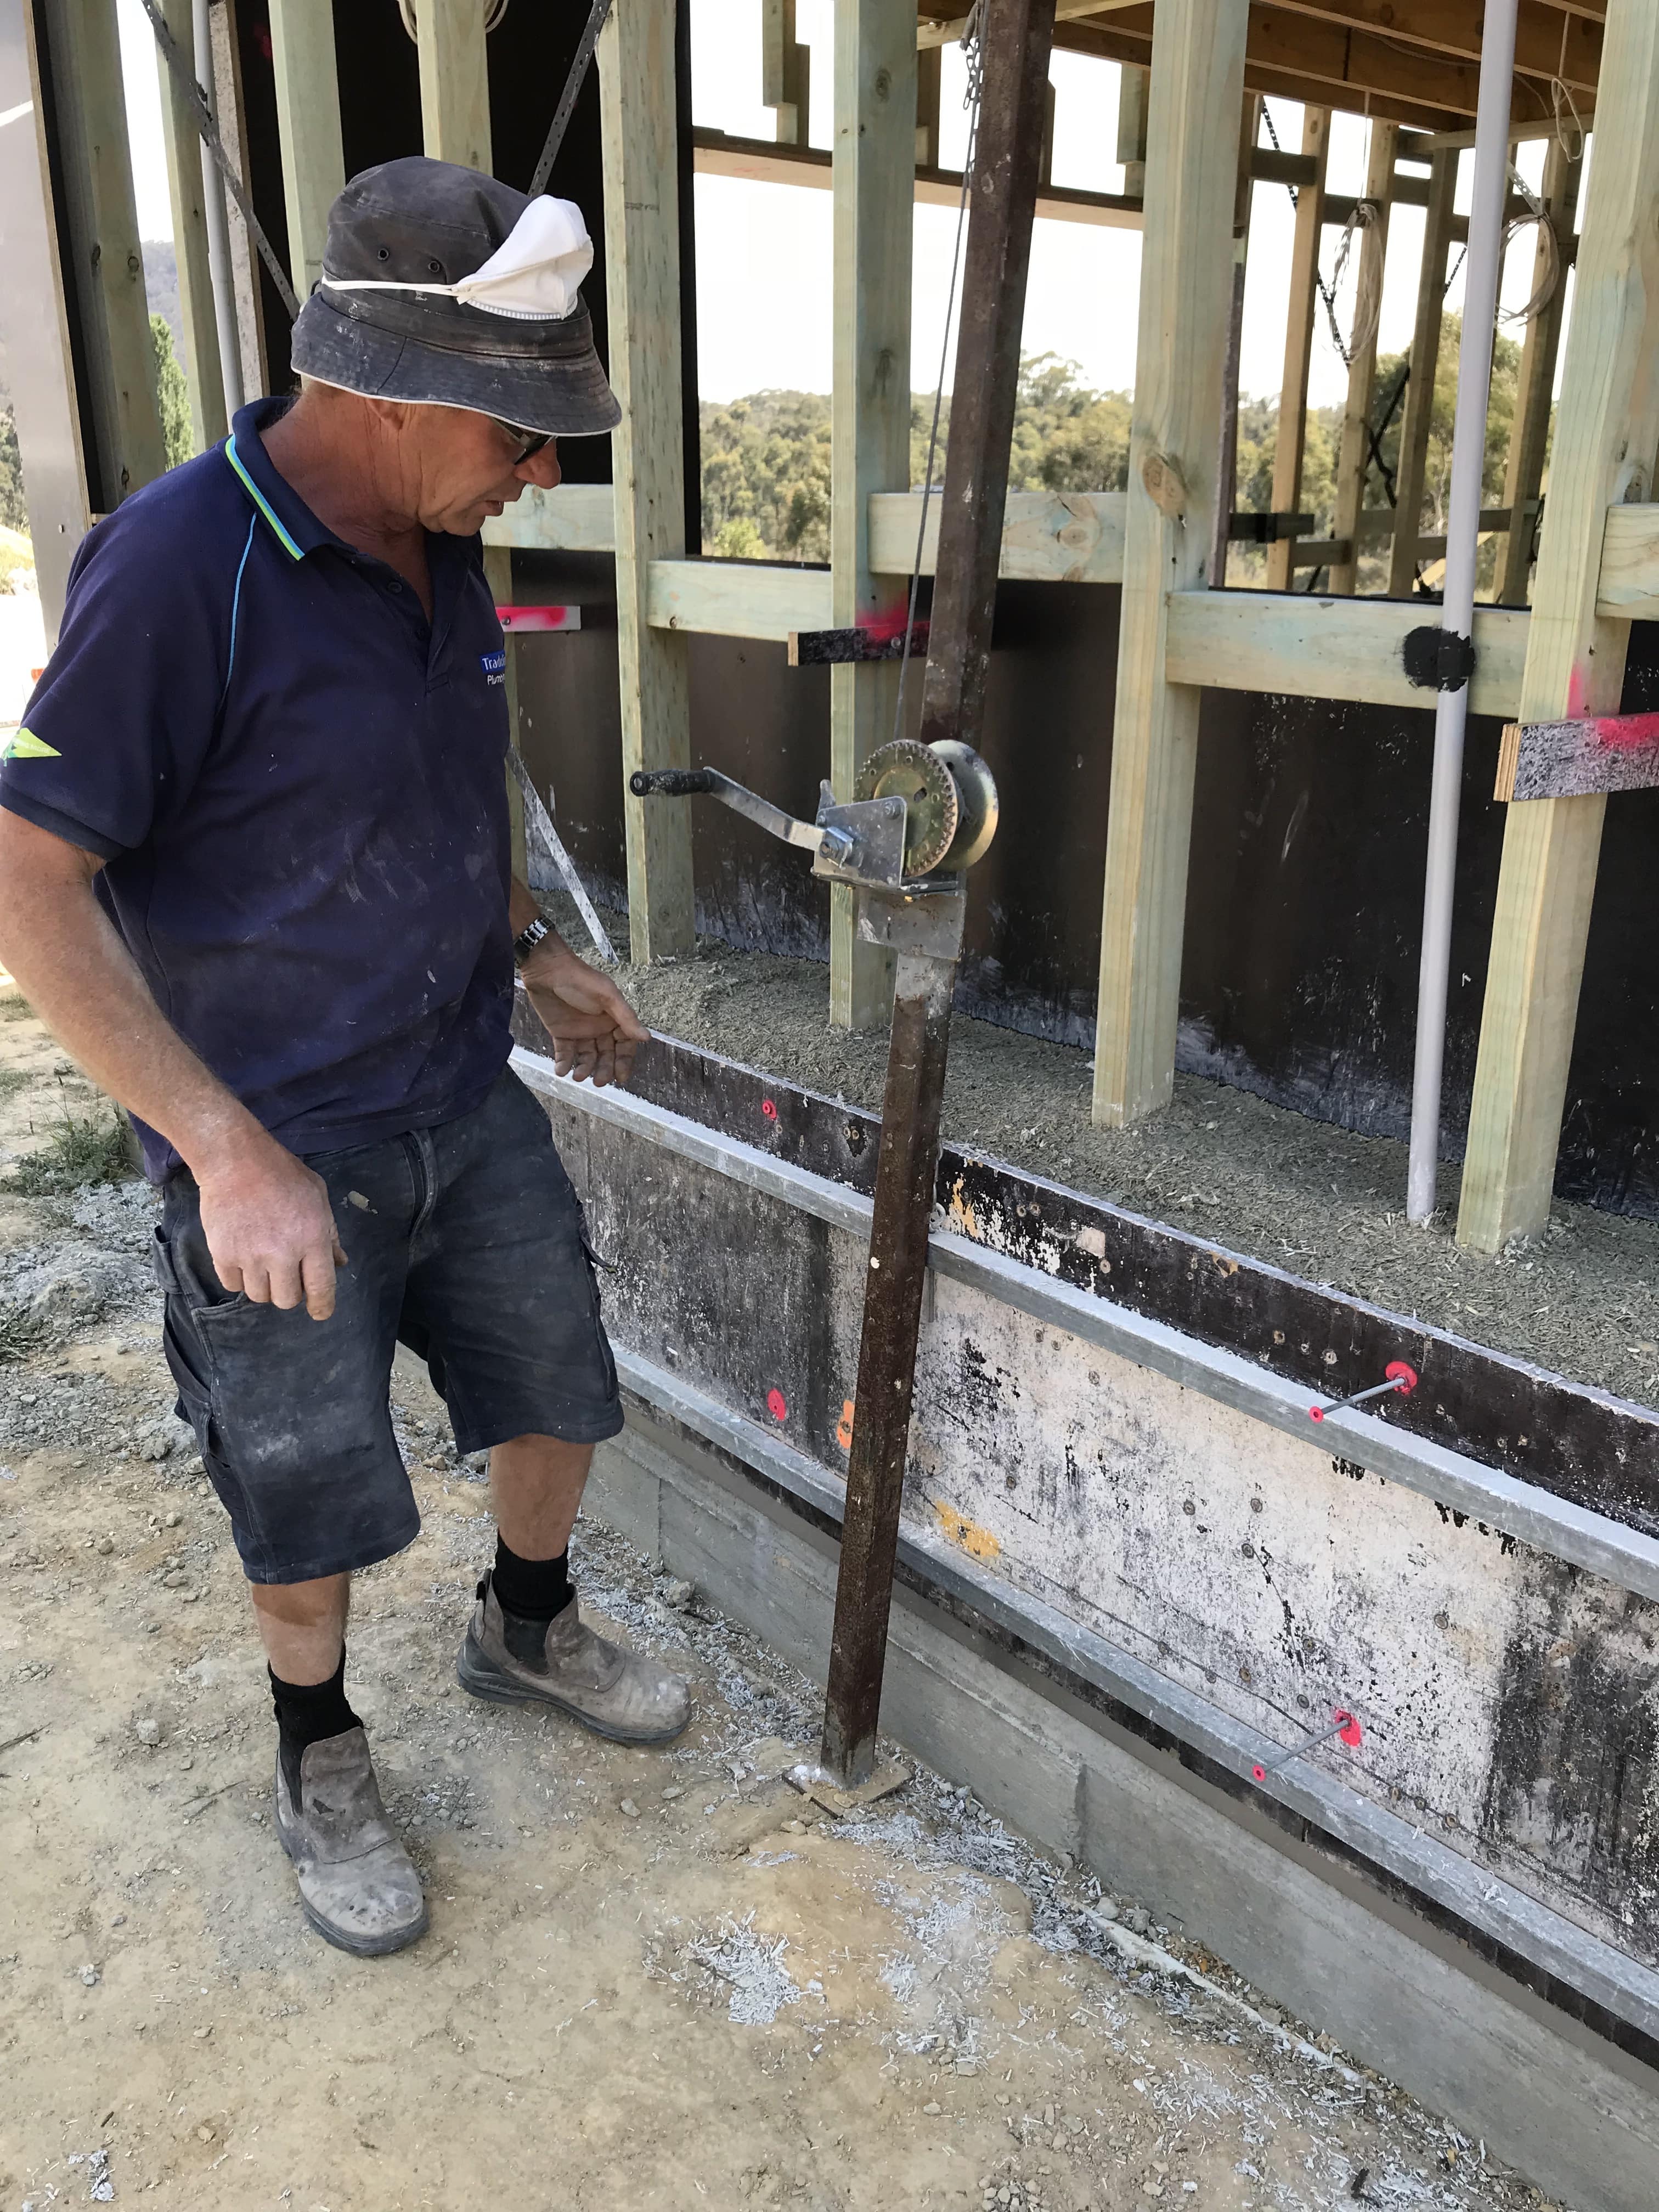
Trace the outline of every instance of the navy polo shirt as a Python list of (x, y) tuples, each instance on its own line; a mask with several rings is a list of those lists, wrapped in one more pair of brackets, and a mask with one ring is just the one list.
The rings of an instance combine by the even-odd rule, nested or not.
[[(72, 568), (61, 639), (0, 766), (0, 805), (104, 859), (98, 891), (164, 1013), (200, 1058), (276, 1137), (299, 1154), (347, 1147), (450, 1119), (480, 1103), (508, 1058), (512, 984), (504, 645), (477, 539), (428, 534), (434, 619), (404, 579), (329, 532), (273, 468), (259, 436), (288, 403), (267, 400), (240, 411), (228, 441), (142, 489), (88, 535)], [(177, 1157), (155, 1132), (142, 1132), (150, 1174), (165, 1176)]]

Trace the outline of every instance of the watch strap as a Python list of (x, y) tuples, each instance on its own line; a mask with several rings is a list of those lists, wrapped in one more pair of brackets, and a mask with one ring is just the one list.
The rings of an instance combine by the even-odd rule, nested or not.
[(550, 924), (538, 915), (514, 939), (513, 952), (515, 963), (521, 967), (538, 946), (553, 933)]

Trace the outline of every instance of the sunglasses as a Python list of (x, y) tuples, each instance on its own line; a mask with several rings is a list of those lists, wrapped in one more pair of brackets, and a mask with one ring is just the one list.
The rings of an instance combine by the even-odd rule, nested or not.
[(551, 443), (555, 434), (529, 429), (501, 418), (491, 416), (490, 420), (512, 441), (520, 447), (515, 458), (514, 465), (520, 465), (538, 454)]

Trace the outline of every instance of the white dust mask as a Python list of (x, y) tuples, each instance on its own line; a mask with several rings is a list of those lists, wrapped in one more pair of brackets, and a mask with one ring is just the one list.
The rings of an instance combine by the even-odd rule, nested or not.
[(450, 296), (490, 313), (519, 319), (563, 320), (577, 306), (579, 288), (593, 264), (593, 247), (580, 210), (569, 201), (541, 196), (531, 200), (506, 240), (477, 270), (453, 284), (370, 279), (342, 280), (323, 275), (323, 288), (332, 292), (380, 290)]

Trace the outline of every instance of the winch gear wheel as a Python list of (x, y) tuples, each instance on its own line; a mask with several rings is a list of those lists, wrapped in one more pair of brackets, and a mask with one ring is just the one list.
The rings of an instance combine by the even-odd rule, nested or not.
[(913, 739), (899, 738), (883, 745), (869, 756), (860, 772), (854, 793), (858, 801), (902, 796), (907, 803), (903, 869), (906, 877), (924, 876), (942, 864), (955, 838), (961, 811), (957, 785), (948, 766), (930, 748)]

